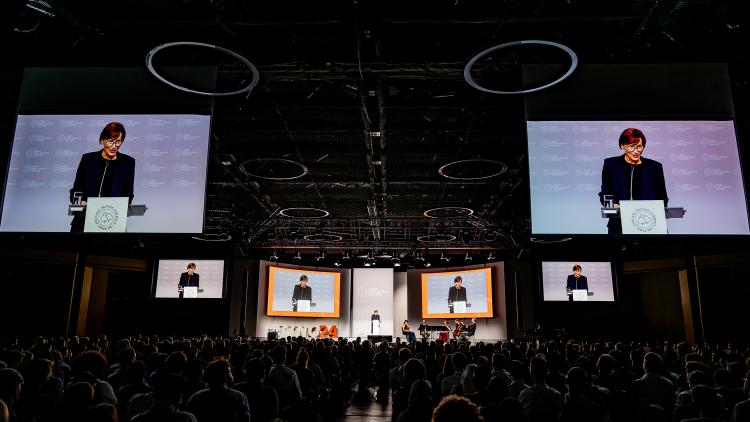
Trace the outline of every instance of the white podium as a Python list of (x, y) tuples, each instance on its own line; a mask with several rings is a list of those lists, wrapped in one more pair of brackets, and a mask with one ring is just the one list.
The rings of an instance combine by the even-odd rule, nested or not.
[(584, 289), (573, 289), (572, 292), (572, 297), (574, 302), (581, 301), (588, 301), (588, 290)]
[(297, 312), (310, 312), (311, 305), (311, 301), (309, 300), (298, 300), (297, 303)]
[(90, 197), (87, 202), (84, 226), (84, 232), (113, 233), (122, 233), (126, 232), (126, 227), (128, 212), (129, 197)]
[(378, 320), (372, 320), (371, 323), (371, 334), (374, 335), (380, 335), (380, 321)]
[(467, 311), (467, 302), (465, 301), (454, 301), (453, 304), (454, 313), (466, 313)]
[(620, 200), (620, 212), (623, 234), (668, 234), (663, 200)]
[(197, 298), (198, 296), (198, 287), (194, 286), (187, 286), (183, 288), (183, 298)]

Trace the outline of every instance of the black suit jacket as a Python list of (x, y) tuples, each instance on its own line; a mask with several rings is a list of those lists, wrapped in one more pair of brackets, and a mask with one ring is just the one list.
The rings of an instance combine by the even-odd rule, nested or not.
[(133, 200), (134, 192), (135, 159), (123, 153), (118, 153), (116, 160), (109, 161), (107, 167), (107, 172), (112, 172), (113, 179), (111, 187), (106, 191), (99, 192), (102, 180), (103, 167), (107, 161), (101, 155), (101, 150), (93, 152), (87, 153), (83, 155), (77, 169), (73, 186), (70, 190), (70, 199), (72, 204), (74, 192), (83, 192), (82, 200), (86, 200), (90, 197), (129, 197), (129, 204)]
[[(602, 186), (599, 195), (601, 204), (603, 204), (603, 195), (612, 195), (616, 204), (621, 200), (631, 200), (630, 183), (626, 167), (634, 167), (626, 162), (623, 156), (605, 158), (602, 171)], [(668, 201), (663, 170), (661, 163), (641, 156), (641, 164), (638, 166), (642, 172), (642, 186), (640, 191), (633, 191), (633, 199), (638, 200), (663, 200), (666, 207)]]
[(295, 285), (293, 293), (292, 300), (312, 300), (312, 297), (311, 288), (308, 286), (303, 289), (300, 285)]
[(584, 289), (588, 290), (587, 279), (585, 276), (581, 275), (576, 284), (576, 279), (574, 275), (567, 275), (566, 289), (576, 290), (574, 289)]
[(199, 287), (199, 273), (193, 273), (191, 277), (187, 272), (183, 272), (180, 277), (179, 281), (178, 286), (187, 287)]
[(462, 287), (461, 289), (456, 289), (455, 286), (454, 287), (450, 287), (448, 297), (448, 301), (452, 303), (452, 302), (459, 301), (467, 301), (467, 297), (466, 288)]

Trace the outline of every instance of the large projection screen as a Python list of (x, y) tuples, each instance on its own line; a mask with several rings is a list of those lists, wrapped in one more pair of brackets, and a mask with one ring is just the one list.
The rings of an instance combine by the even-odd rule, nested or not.
[[(446, 272), (426, 273), (421, 274), (422, 310), (422, 318), (493, 318), (493, 300), (491, 267), (482, 269)], [(449, 305), (450, 289), (454, 288), (457, 275), (462, 278), (462, 288), (466, 290), (466, 312), (451, 312)]]
[[(340, 273), (270, 267), (268, 274), (268, 289), (267, 316), (315, 317), (340, 317)], [(310, 311), (294, 310), (293, 296), (296, 286), (300, 284), (300, 279), (303, 275), (307, 277), (307, 289), (311, 289)]]
[(668, 207), (684, 208), (686, 212), (683, 218), (671, 218), (667, 220), (668, 234), (703, 235), (750, 235), (746, 202), (734, 124), (731, 120), (716, 121), (710, 120), (668, 121), (527, 121), (530, 171), (532, 232), (536, 234), (607, 234), (607, 220), (602, 218), (600, 200), (598, 194), (601, 190), (603, 163), (606, 158), (621, 156), (623, 152), (618, 145), (619, 135), (628, 127), (642, 130), (647, 142), (642, 156), (661, 163), (668, 197)]
[(211, 119), (209, 115), (189, 114), (133, 114), (77, 115), (49, 114), (18, 115), (4, 194), (0, 232), (70, 232), (72, 218), (68, 213), (70, 193), (82, 155), (100, 150), (99, 137), (104, 126), (111, 122), (121, 122), (127, 133), (118, 152), (135, 159), (134, 194), (132, 204), (147, 205), (147, 212), (142, 216), (130, 216), (127, 222), (127, 231), (137, 233), (202, 233), (206, 182), (206, 173)]

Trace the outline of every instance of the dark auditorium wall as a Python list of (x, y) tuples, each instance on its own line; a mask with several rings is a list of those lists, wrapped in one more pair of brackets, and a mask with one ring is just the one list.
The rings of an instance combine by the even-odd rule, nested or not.
[(547, 334), (554, 334), (556, 329), (565, 328), (571, 336), (582, 338), (641, 339), (685, 339), (685, 330), (678, 269), (661, 271), (645, 272), (623, 272), (618, 269), (617, 282), (619, 297), (616, 302), (592, 302), (582, 303), (560, 302), (542, 302), (538, 282), (534, 283), (537, 305), (537, 320)]
[(44, 260), (17, 259), (2, 253), (0, 257), (0, 267), (2, 271), (0, 278), (0, 322), (0, 336), (9, 335), (27, 335), (31, 333), (38, 335), (65, 335), (74, 269), (74, 254), (60, 254), (67, 256), (49, 257)]
[(746, 325), (748, 319), (748, 298), (750, 298), (750, 266), (745, 258), (744, 262), (721, 266), (712, 265), (700, 266), (697, 272), (704, 331), (706, 341), (713, 342), (720, 342), (733, 341), (738, 337), (747, 338)]

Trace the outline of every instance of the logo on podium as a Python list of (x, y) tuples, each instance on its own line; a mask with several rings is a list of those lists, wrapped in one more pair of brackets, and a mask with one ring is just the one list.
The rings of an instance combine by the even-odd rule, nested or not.
[(84, 228), (84, 232), (115, 233), (122, 233), (126, 232), (126, 226), (128, 211), (128, 206), (129, 198), (125, 197), (90, 197), (87, 202)]

